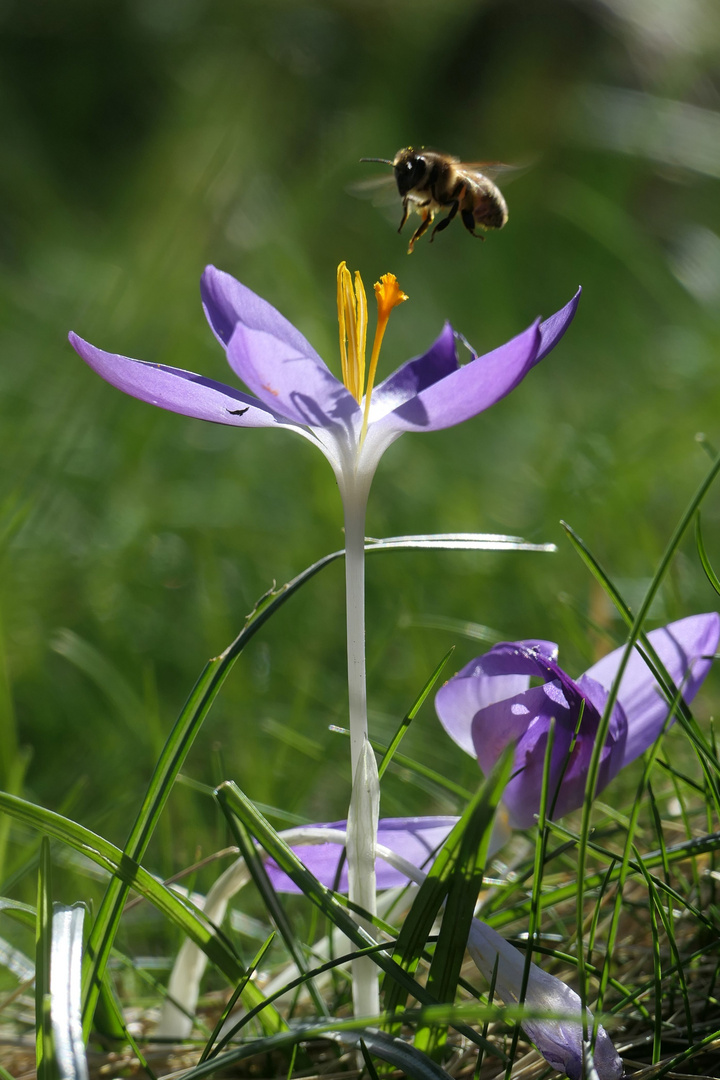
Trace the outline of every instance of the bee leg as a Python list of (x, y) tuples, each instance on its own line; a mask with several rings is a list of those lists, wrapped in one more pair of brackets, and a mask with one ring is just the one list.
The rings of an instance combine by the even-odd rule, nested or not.
[(407, 220), (409, 213), (408, 200), (404, 198), (403, 203), (403, 215), (397, 232), (401, 232), (402, 229)]
[(408, 249), (408, 254), (412, 253), (415, 243), (426, 231), (433, 219), (433, 214), (431, 211), (423, 210), (422, 218), (422, 222), (413, 235), (410, 241)]
[(465, 227), (473, 237), (478, 238), (484, 241), (485, 236), (475, 231), (475, 225), (476, 223), (472, 211), (468, 210), (463, 210), (461, 213), (462, 220)]
[(432, 242), (436, 233), (440, 232), (447, 228), (458, 212), (460, 202), (456, 201), (453, 203), (448, 216), (435, 226), (431, 235), (430, 242)]

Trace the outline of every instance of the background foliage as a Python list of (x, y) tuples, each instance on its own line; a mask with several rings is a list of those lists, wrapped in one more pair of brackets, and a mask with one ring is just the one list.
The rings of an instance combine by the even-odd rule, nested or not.
[[(579, 671), (623, 633), (558, 527), (560, 517), (574, 525), (632, 602), (637, 600), (684, 505), (708, 465), (695, 433), (718, 443), (720, 252), (720, 13), (709, 1), (547, 0), (294, 3), (290, 0), (73, 0), (27, 4), (5, 0), (0, 7), (0, 356), (0, 492), (2, 669), (0, 783), (122, 842), (163, 740), (204, 662), (227, 646), (260, 594), (342, 543), (339, 497), (325, 460), (290, 434), (227, 430), (154, 410), (107, 387), (83, 366), (65, 340), (69, 328), (110, 350), (228, 378), (224, 356), (205, 325), (197, 282), (207, 261), (229, 271), (279, 307), (336, 366), (335, 266), (343, 258), (370, 282), (392, 269), (411, 299), (394, 317), (384, 347), (385, 372), (426, 347), (447, 317), (482, 352), (565, 304), (580, 282), (585, 292), (576, 322), (560, 347), (509, 399), (458, 430), (400, 440), (384, 458), (371, 494), (367, 531), (374, 536), (437, 531), (500, 531), (559, 544), (559, 555), (397, 553), (368, 562), (368, 637), (371, 725), (378, 736), (389, 734), (449, 644), (456, 641), (455, 669), (481, 650), (460, 624), (481, 623), (503, 638), (544, 637), (559, 641), (568, 670)], [(340, 818), (347, 806), (346, 744), (328, 729), (346, 718), (342, 566), (336, 563), (289, 603), (239, 662), (188, 761), (187, 776), (206, 785), (231, 777), (254, 799), (311, 820)], [(407, 143), (437, 146), (469, 160), (492, 159), (528, 165), (506, 189), (510, 224), (481, 245), (455, 226), (407, 258), (396, 201), (387, 213), (349, 193), (353, 184), (383, 170), (358, 158), (390, 155)], [(226, 842), (214, 809), (202, 790), (177, 788), (150, 862), (167, 873)], [(663, 591), (656, 621), (710, 609), (715, 600), (689, 543)], [(474, 787), (477, 767), (445, 738), (428, 704), (404, 746), (434, 767)], [(385, 784), (382, 813), (453, 811), (446, 798), (397, 772)], [(720, 502), (712, 495), (703, 514), (709, 555), (720, 559)], [(26, 849), (13, 841), (6, 854), (5, 878), (30, 869)], [(709, 713), (710, 687), (697, 715)]]

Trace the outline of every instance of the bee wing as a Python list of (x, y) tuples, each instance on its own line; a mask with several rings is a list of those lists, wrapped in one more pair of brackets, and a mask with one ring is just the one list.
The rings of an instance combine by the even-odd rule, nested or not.
[(354, 182), (347, 186), (346, 190), (355, 197), (371, 199), (375, 206), (388, 206), (398, 201), (398, 192), (394, 174), (388, 174)]
[(531, 164), (510, 164), (492, 161), (484, 162), (462, 162), (458, 164), (457, 168), (471, 174), (477, 174), (491, 180), (501, 177), (504, 185), (510, 178), (514, 179), (529, 168)]

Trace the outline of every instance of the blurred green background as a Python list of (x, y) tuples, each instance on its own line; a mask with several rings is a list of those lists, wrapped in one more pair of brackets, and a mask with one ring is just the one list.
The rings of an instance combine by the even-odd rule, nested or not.
[[(454, 670), (484, 648), (442, 620), (484, 624), (503, 636), (555, 638), (569, 670), (576, 674), (623, 632), (558, 526), (562, 517), (576, 528), (632, 601), (636, 603), (684, 506), (709, 465), (696, 433), (720, 445), (720, 9), (710, 0), (561, 0), (337, 2), (158, 0), (0, 3), (0, 197), (2, 519), (2, 784), (123, 842), (164, 738), (204, 662), (227, 646), (261, 593), (342, 544), (340, 500), (326, 460), (292, 434), (216, 427), (153, 409), (108, 387), (85, 367), (66, 343), (70, 328), (107, 349), (233, 381), (199, 306), (198, 279), (208, 261), (234, 274), (297, 324), (333, 368), (339, 371), (334, 272), (341, 258), (371, 282), (391, 269), (411, 299), (393, 317), (383, 351), (383, 375), (427, 346), (447, 318), (484, 352), (566, 303), (580, 282), (585, 291), (576, 321), (561, 345), (508, 399), (458, 430), (400, 439), (381, 462), (371, 494), (367, 529), (372, 536), (441, 531), (499, 531), (559, 544), (559, 554), (397, 553), (373, 557), (368, 566), (368, 649), (371, 728), (386, 738), (451, 643)], [(347, 745), (328, 725), (346, 723), (343, 572), (338, 562), (290, 602), (241, 658), (192, 751), (185, 773), (205, 785), (232, 777), (255, 799), (311, 820), (343, 817), (348, 800)], [(408, 143), (433, 145), (469, 160), (498, 160), (527, 166), (506, 187), (510, 224), (480, 245), (456, 225), (407, 256), (397, 199), (387, 211), (351, 194), (353, 185), (383, 171), (360, 156), (390, 157)], [(225, 841), (214, 805), (203, 793), (181, 785), (174, 793), (150, 863), (168, 873)], [(711, 609), (717, 603), (688, 540), (663, 590), (654, 622)], [(478, 770), (443, 734), (428, 703), (407, 740), (408, 751), (457, 779), (475, 786)], [(386, 782), (382, 813), (453, 811), (446, 798), (396, 772)], [(715, 491), (704, 507), (709, 554), (720, 563), (720, 499)], [(710, 682), (697, 714), (710, 714)], [(8, 872), (21, 856), (10, 846)]]

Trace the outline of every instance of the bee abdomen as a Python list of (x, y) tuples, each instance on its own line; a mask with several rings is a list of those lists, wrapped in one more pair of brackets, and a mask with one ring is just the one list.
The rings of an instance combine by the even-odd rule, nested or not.
[(476, 223), (485, 228), (501, 229), (508, 220), (507, 204), (499, 191), (496, 188), (493, 194), (481, 195), (474, 200), (473, 215)]

